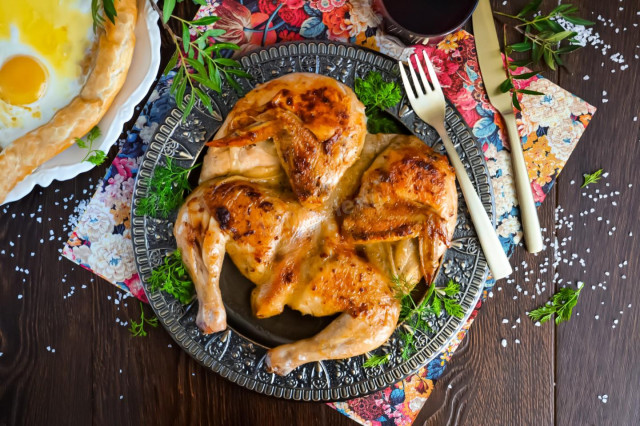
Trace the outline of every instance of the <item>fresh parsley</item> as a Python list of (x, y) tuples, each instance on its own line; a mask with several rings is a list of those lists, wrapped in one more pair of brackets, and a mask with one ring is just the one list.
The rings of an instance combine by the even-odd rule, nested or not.
[(602, 177), (603, 169), (600, 169), (590, 174), (585, 174), (583, 175), (584, 179), (584, 183), (582, 184), (581, 188), (584, 188), (590, 184), (599, 182), (600, 178)]
[(404, 133), (402, 127), (391, 117), (384, 110), (394, 106), (402, 99), (402, 91), (399, 85), (394, 82), (386, 82), (380, 73), (372, 70), (364, 79), (356, 78), (354, 88), (356, 95), (365, 106), (365, 111), (367, 118), (367, 126), (368, 132), (373, 134), (380, 133)]
[[(398, 321), (399, 324), (404, 323), (398, 337), (403, 343), (403, 349), (401, 355), (403, 359), (407, 359), (416, 352), (417, 332), (434, 332), (427, 319), (432, 314), (439, 318), (443, 311), (452, 316), (459, 318), (464, 317), (464, 311), (456, 299), (460, 292), (460, 285), (450, 279), (445, 287), (436, 287), (434, 283), (430, 285), (424, 297), (418, 304), (411, 295), (416, 283), (409, 283), (403, 276), (393, 276), (392, 281), (392, 287), (397, 298), (401, 300), (401, 309)], [(384, 355), (375, 355), (371, 357), (364, 363), (364, 367), (373, 367), (382, 365), (389, 361), (389, 354)]]
[(171, 158), (167, 158), (166, 166), (159, 166), (155, 168), (152, 178), (146, 178), (149, 189), (146, 197), (140, 199), (135, 212), (139, 215), (144, 215), (159, 218), (167, 219), (171, 213), (179, 208), (183, 201), (185, 191), (190, 191), (191, 187), (188, 181), (188, 173), (200, 165), (198, 164), (190, 168), (183, 168), (175, 164)]
[(164, 258), (163, 264), (153, 270), (149, 279), (149, 283), (152, 291), (162, 291), (171, 295), (182, 304), (187, 304), (193, 300), (195, 292), (193, 284), (183, 263), (180, 251), (176, 250)]
[(101, 165), (105, 161), (106, 157), (106, 153), (101, 150), (94, 150), (93, 145), (94, 141), (101, 136), (101, 132), (98, 126), (94, 126), (89, 132), (86, 136), (86, 141), (80, 138), (76, 138), (75, 141), (79, 148), (86, 149), (88, 150), (85, 156), (81, 161), (86, 161), (91, 163), (95, 165)]
[(158, 326), (158, 319), (154, 316), (150, 318), (146, 318), (144, 312), (144, 308), (142, 303), (140, 303), (141, 314), (140, 321), (131, 320), (131, 326), (129, 330), (133, 337), (144, 337), (148, 335), (144, 328), (145, 324), (155, 328)]
[[(524, 89), (515, 89), (514, 79), (529, 79), (538, 73), (533, 72), (515, 75), (511, 72), (519, 67), (544, 63), (550, 69), (555, 70), (564, 64), (562, 56), (577, 50), (581, 47), (575, 37), (578, 33), (565, 29), (558, 21), (563, 20), (574, 25), (590, 26), (595, 23), (576, 16), (578, 8), (570, 4), (560, 4), (547, 14), (542, 13), (540, 9), (542, 0), (534, 0), (529, 3), (516, 15), (511, 15), (495, 11), (495, 14), (519, 21), (513, 28), (523, 35), (525, 39), (513, 44), (508, 44), (506, 38), (506, 24), (504, 36), (505, 55), (507, 59), (507, 79), (500, 85), (500, 90), (504, 93), (511, 91), (513, 104), (516, 109), (522, 110), (517, 97), (517, 93), (533, 95), (545, 95), (540, 92)], [(515, 52), (527, 54), (523, 59), (512, 60), (511, 56)]]
[(584, 287), (584, 283), (580, 283), (577, 289), (573, 289), (568, 287), (563, 288), (553, 295), (552, 299), (545, 304), (545, 305), (538, 308), (528, 314), (533, 321), (539, 321), (540, 323), (544, 323), (551, 319), (554, 314), (556, 315), (555, 320), (556, 324), (569, 320), (571, 316), (573, 308), (576, 306), (581, 291)]
[(385, 354), (383, 355), (373, 355), (367, 359), (363, 365), (363, 367), (367, 368), (371, 368), (383, 365), (387, 363), (389, 359), (389, 354)]

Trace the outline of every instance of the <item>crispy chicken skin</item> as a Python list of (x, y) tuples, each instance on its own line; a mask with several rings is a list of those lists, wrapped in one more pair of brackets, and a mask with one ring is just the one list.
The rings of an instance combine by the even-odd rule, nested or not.
[[(366, 119), (363, 106), (350, 88), (329, 77), (306, 73), (297, 73), (287, 75), (258, 86), (236, 104), (213, 141), (207, 144), (217, 149), (211, 150), (208, 155), (233, 157), (239, 154), (232, 149), (240, 147), (253, 146), (250, 156), (267, 161), (267, 165), (274, 165), (273, 157), (268, 158), (273, 152), (263, 144), (272, 140), (280, 163), (289, 178), (293, 191), (302, 205), (312, 208), (319, 208), (326, 201), (344, 173), (358, 158), (366, 137)], [(206, 178), (213, 177), (205, 158), (205, 169), (203, 173)]]
[(304, 314), (322, 316), (344, 313), (315, 337), (272, 349), (266, 361), (269, 369), (279, 374), (286, 374), (301, 364), (324, 359), (343, 358), (371, 350), (381, 345), (394, 330), (399, 314), (399, 304), (389, 285), (389, 278), (371, 263), (359, 257), (352, 244), (345, 244), (333, 217), (301, 206), (289, 190), (239, 178), (211, 179), (200, 186), (188, 197), (178, 214), (174, 232), (186, 266), (195, 284), (199, 305), (196, 323), (205, 334), (226, 329), (226, 317), (219, 287), (222, 262), (226, 251), (242, 273), (257, 285), (252, 295), (252, 306), (256, 317), (264, 318), (279, 314), (288, 305)]
[[(430, 283), (455, 228), (457, 204), (454, 174), (446, 159), (412, 136), (369, 135), (364, 144), (364, 111), (350, 89), (324, 76), (293, 74), (262, 84), (237, 103), (208, 150), (199, 187), (188, 197), (178, 213), (174, 233), (185, 264), (195, 284), (199, 305), (197, 325), (206, 334), (226, 329), (226, 317), (219, 286), (223, 258), (227, 253), (243, 275), (257, 285), (250, 298), (254, 314), (261, 319), (281, 313), (285, 306), (313, 316), (340, 315), (316, 336), (270, 349), (264, 362), (268, 370), (283, 376), (302, 364), (320, 360), (345, 358), (371, 351), (385, 342), (396, 328), (400, 307), (391, 284), (393, 275), (400, 275), (415, 283), (425, 276)], [(349, 104), (346, 124), (335, 110)], [(323, 96), (331, 99), (331, 109), (315, 98)]]
[(344, 219), (342, 226), (343, 233), (354, 242), (361, 244), (418, 238), (422, 273), (428, 283), (432, 282), (442, 256), (449, 245), (454, 232), (457, 216), (457, 194), (455, 186), (455, 172), (445, 157), (438, 154), (414, 136), (401, 138), (396, 138), (376, 159), (362, 177), (361, 186), (357, 196), (354, 201), (355, 207)]

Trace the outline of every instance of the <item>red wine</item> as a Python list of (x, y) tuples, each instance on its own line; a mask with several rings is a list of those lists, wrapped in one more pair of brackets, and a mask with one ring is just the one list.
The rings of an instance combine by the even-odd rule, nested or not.
[(479, 0), (381, 0), (387, 15), (399, 26), (414, 33), (418, 34), (434, 36), (448, 33), (462, 26), (471, 15), (478, 1)]

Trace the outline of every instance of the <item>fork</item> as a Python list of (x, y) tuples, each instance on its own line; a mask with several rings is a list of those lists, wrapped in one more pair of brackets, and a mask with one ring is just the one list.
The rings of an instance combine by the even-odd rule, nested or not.
[(422, 85), (410, 63), (409, 67), (415, 91), (411, 86), (402, 62), (398, 62), (402, 79), (407, 96), (416, 115), (436, 130), (442, 140), (450, 160), (453, 166), (473, 223), (492, 275), (497, 280), (512, 274), (512, 269), (493, 226), (471, 182), (445, 127), (445, 111), (446, 103), (443, 93), (432, 64), (424, 50), (423, 53), (431, 84), (428, 80), (417, 55), (414, 55)]

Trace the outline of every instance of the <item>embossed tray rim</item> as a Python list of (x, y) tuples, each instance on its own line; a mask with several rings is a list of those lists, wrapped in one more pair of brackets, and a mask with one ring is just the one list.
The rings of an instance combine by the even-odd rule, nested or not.
[[(155, 134), (142, 161), (133, 194), (132, 211), (132, 232), (136, 265), (146, 293), (154, 310), (163, 325), (181, 347), (203, 365), (236, 383), (249, 389), (269, 395), (295, 400), (312, 401), (338, 401), (365, 395), (384, 388), (412, 374), (442, 352), (462, 328), (473, 311), (481, 295), (488, 270), (482, 251), (477, 250), (474, 272), (461, 302), (466, 314), (462, 319), (450, 317), (426, 345), (410, 358), (385, 371), (384, 367), (369, 369), (366, 375), (365, 381), (331, 386), (325, 363), (348, 362), (356, 359), (362, 369), (363, 356), (353, 357), (346, 360), (331, 360), (318, 363), (326, 376), (329, 388), (290, 387), (257, 381), (262, 365), (261, 359), (256, 366), (256, 374), (250, 377), (215, 359), (203, 349), (208, 345), (233, 337), (232, 332), (246, 340), (248, 345), (256, 347), (262, 346), (237, 333), (230, 327), (225, 331), (211, 337), (203, 345), (190, 336), (175, 314), (171, 315), (170, 297), (159, 292), (151, 292), (146, 281), (151, 271), (146, 218), (135, 214), (138, 200), (149, 190), (144, 178), (150, 176), (163, 154), (164, 144), (171, 139), (173, 133), (180, 125), (181, 111), (173, 108)], [(334, 42), (309, 42), (283, 43), (248, 53), (240, 59), (245, 68), (252, 66), (260, 67), (272, 60), (284, 61), (292, 56), (307, 55), (316, 55), (316, 72), (320, 71), (320, 59), (332, 55), (370, 65), (399, 79), (397, 65), (393, 59), (361, 47)], [(487, 166), (482, 152), (470, 130), (450, 104), (447, 113), (447, 123), (453, 131), (453, 139), (464, 153), (463, 162), (470, 163), (466, 156), (471, 153), (480, 164), (470, 165), (472, 177), (481, 199), (495, 226), (495, 203)], [(414, 125), (423, 124), (414, 114), (404, 97), (400, 105), (392, 111), (406, 125), (407, 118), (412, 116)], [(222, 96), (211, 94), (217, 105), (224, 98), (225, 89)], [(188, 315), (192, 304), (186, 313), (180, 312), (182, 318)], [(197, 107), (189, 117), (199, 114)], [(313, 368), (309, 366), (309, 374), (313, 375)], [(221, 116), (211, 118), (222, 120)], [(461, 140), (460, 134), (466, 137)]]

